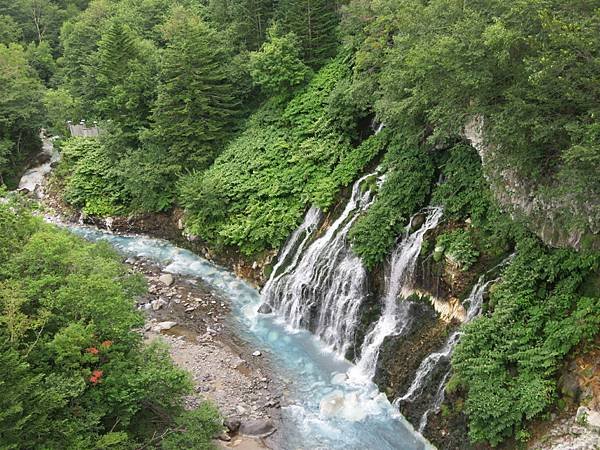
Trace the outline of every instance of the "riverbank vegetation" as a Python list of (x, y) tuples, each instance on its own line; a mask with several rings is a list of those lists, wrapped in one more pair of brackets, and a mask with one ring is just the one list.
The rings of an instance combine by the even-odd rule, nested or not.
[[(381, 265), (415, 213), (429, 205), (442, 205), (449, 230), (436, 238), (434, 257), (451, 261), (464, 271), (481, 269), (481, 262), (498, 262), (516, 249), (517, 255), (499, 285), (493, 289), (485, 316), (468, 327), (454, 359), (454, 387), (460, 387), (473, 441), (499, 442), (522, 431), (527, 421), (539, 416), (556, 400), (556, 373), (570, 349), (598, 333), (598, 292), (583, 293), (582, 286), (598, 272), (600, 174), (600, 10), (594, 1), (398, 0), (365, 1), (287, 0), (182, 0), (0, 1), (0, 181), (12, 188), (36, 146), (41, 125), (64, 137), (66, 120), (98, 120), (103, 133), (96, 139), (64, 139), (59, 142), (65, 158), (56, 172), (65, 200), (90, 215), (107, 216), (185, 209), (185, 230), (215, 248), (231, 246), (250, 256), (280, 247), (310, 205), (332, 209), (353, 181), (375, 167), (386, 176), (370, 209), (355, 222), (350, 233), (353, 249), (370, 269)], [(563, 246), (579, 249), (549, 249), (537, 238), (548, 234), (573, 237), (556, 240)], [(475, 123), (482, 126), (477, 150), (470, 145), (464, 126)], [(493, 367), (484, 366), (493, 353)]]
[(143, 324), (142, 315), (135, 310), (134, 297), (141, 294), (145, 288), (143, 279), (130, 274), (116, 253), (106, 244), (89, 244), (32, 216), (27, 206), (19, 198), (7, 197), (3, 191), (0, 213), (0, 385), (2, 392), (0, 399), (0, 447), (9, 449), (26, 448), (179, 448), (181, 442), (196, 442), (198, 448), (211, 448), (212, 436), (222, 428), (216, 409), (207, 404), (194, 411), (184, 411), (184, 396), (190, 393), (192, 384), (186, 372), (174, 367), (167, 350), (158, 344), (145, 345), (138, 330)]

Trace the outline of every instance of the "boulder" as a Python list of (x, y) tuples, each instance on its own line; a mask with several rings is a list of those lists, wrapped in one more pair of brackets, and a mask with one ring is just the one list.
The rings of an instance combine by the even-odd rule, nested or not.
[(258, 419), (242, 423), (239, 430), (240, 434), (250, 437), (262, 438), (270, 435), (276, 431), (276, 429), (272, 421), (268, 419)]
[(264, 303), (259, 307), (258, 312), (258, 313), (263, 314), (270, 314), (273, 312), (272, 308), (269, 304), (265, 303)]
[(171, 286), (174, 282), (174, 279), (172, 275), (167, 273), (160, 275), (159, 280), (160, 282), (167, 286)]
[(584, 406), (580, 406), (577, 411), (576, 416), (576, 422), (580, 424), (597, 433), (600, 433), (600, 411), (592, 410)]
[(241, 425), (241, 421), (237, 418), (234, 417), (232, 418), (225, 419), (223, 425), (227, 428), (230, 433), (235, 433), (239, 430)]
[(253, 352), (252, 355), (252, 356), (257, 357), (261, 356), (262, 354), (261, 352), (257, 350), (258, 351)]
[(152, 308), (155, 311), (157, 311), (168, 304), (168, 302), (162, 298), (161, 298), (154, 300), (151, 302)]
[(163, 322), (160, 322), (153, 328), (158, 331), (169, 330), (176, 326), (177, 326), (177, 322), (171, 321), (167, 321)]

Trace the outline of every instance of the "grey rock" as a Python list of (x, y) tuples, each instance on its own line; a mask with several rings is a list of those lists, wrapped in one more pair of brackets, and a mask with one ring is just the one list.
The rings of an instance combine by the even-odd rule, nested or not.
[(276, 429), (272, 421), (268, 419), (258, 419), (242, 423), (239, 430), (240, 434), (250, 437), (257, 437), (259, 438), (266, 437), (274, 433)]
[(259, 307), (258, 312), (258, 313), (263, 314), (271, 314), (272, 312), (272, 307), (266, 303), (264, 303)]
[(166, 322), (161, 322), (157, 324), (154, 328), (154, 329), (158, 331), (169, 330), (176, 326), (177, 326), (177, 322), (171, 321), (164, 321)]
[(222, 441), (227, 442), (231, 441), (231, 437), (226, 433), (222, 433), (217, 436), (218, 441), (219, 440)]
[(160, 298), (159, 299), (153, 300), (151, 303), (152, 309), (155, 311), (157, 311), (168, 304), (164, 299)]
[(235, 433), (239, 430), (241, 425), (241, 421), (237, 418), (233, 417), (234, 418), (229, 418), (224, 420), (224, 426), (228, 429), (230, 433)]
[(159, 281), (165, 285), (168, 286), (170, 286), (174, 283), (174, 279), (172, 275), (167, 273), (166, 274), (162, 274), (159, 278)]
[(563, 376), (561, 382), (561, 390), (563, 394), (574, 402), (578, 402), (581, 394), (581, 390), (579, 382), (577, 377), (573, 372), (568, 372)]
[(600, 433), (600, 411), (592, 410), (584, 406), (580, 406), (577, 411), (576, 416), (576, 422), (588, 428), (588, 429), (597, 433)]

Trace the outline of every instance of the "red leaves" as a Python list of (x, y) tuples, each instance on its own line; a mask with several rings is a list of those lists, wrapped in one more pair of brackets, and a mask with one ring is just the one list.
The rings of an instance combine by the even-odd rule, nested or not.
[(86, 349), (86, 352), (91, 354), (96, 355), (100, 352), (99, 351), (96, 347), (91, 347)]
[(99, 382), (103, 375), (103, 371), (101, 370), (94, 370), (92, 373), (92, 375), (89, 380), (91, 383), (95, 385), (96, 384)]
[(106, 340), (101, 343), (101, 346), (105, 348), (109, 348), (112, 344), (112, 341), (108, 340)]

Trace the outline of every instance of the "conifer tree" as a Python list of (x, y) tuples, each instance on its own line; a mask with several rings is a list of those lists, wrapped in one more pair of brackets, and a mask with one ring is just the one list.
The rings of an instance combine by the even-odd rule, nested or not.
[(272, 0), (240, 0), (236, 1), (228, 0), (211, 0), (209, 4), (208, 9), (211, 20), (218, 24), (219, 28), (229, 28), (232, 36), (242, 47), (251, 50), (257, 50), (266, 38), (266, 32), (270, 24), (275, 8), (276, 1)]
[(163, 29), (167, 44), (162, 54), (158, 92), (152, 115), (153, 127), (147, 138), (168, 152), (170, 160), (182, 166), (205, 167), (214, 159), (218, 148), (230, 131), (236, 104), (234, 89), (228, 78), (229, 55), (213, 30), (199, 17), (182, 8), (177, 8)]
[(337, 2), (326, 0), (280, 0), (278, 5), (276, 18), (281, 24), (284, 32), (293, 32), (300, 38), (304, 51), (304, 59), (306, 63), (314, 67), (321, 65), (325, 59), (335, 54), (337, 42), (336, 31), (338, 20), (336, 7)]

